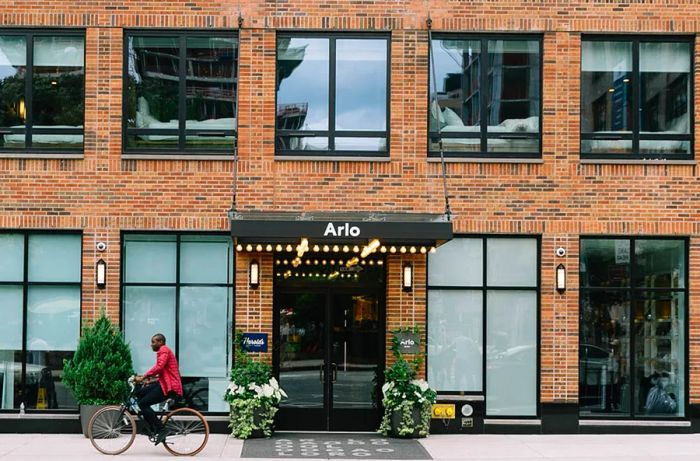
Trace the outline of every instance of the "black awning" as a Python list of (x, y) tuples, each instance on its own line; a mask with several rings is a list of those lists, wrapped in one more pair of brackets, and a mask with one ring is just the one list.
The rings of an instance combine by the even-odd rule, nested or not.
[(232, 236), (237, 243), (275, 243), (294, 242), (304, 237), (313, 242), (366, 242), (371, 239), (380, 239), (382, 243), (395, 243), (437, 246), (453, 238), (452, 224), (443, 214), (393, 213), (338, 213), (308, 212), (304, 213), (282, 212), (233, 212), (229, 215)]

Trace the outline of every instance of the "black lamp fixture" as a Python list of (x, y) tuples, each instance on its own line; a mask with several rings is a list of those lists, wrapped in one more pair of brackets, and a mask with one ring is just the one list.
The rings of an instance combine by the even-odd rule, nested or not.
[(566, 270), (564, 264), (559, 264), (556, 269), (556, 290), (560, 293), (565, 292), (566, 288)]
[(99, 259), (96, 264), (96, 286), (101, 289), (106, 287), (106, 263), (103, 259)]
[(403, 265), (402, 287), (404, 291), (412, 291), (413, 287), (413, 267), (411, 263), (407, 263)]
[(252, 288), (256, 288), (259, 286), (260, 268), (259, 264), (257, 260), (250, 261), (249, 272), (249, 286)]

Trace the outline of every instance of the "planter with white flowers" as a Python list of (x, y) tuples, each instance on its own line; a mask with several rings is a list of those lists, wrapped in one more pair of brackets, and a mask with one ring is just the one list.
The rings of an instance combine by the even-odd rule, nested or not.
[(269, 365), (261, 362), (255, 362), (247, 358), (241, 360), (239, 354), (236, 366), (231, 370), (230, 383), (225, 392), (224, 399), (230, 404), (230, 420), (229, 425), (233, 436), (242, 439), (261, 437), (270, 437), (274, 430), (274, 417), (278, 410), (280, 401), (287, 396), (273, 376)]
[(392, 350), (396, 360), (385, 372), (385, 383), (382, 387), (384, 413), (379, 430), (383, 435), (404, 438), (419, 438), (428, 436), (431, 416), (432, 405), (436, 400), (437, 395), (425, 380), (417, 379), (419, 368), (423, 358), (419, 355), (408, 361), (400, 351), (395, 331)]

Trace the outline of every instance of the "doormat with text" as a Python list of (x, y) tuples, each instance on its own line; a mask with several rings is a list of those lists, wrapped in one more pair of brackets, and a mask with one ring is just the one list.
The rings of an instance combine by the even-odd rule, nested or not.
[(395, 439), (383, 437), (379, 434), (315, 433), (279, 433), (268, 439), (249, 439), (244, 441), (241, 458), (280, 458), (353, 459), (392, 459), (415, 460), (428, 460), (433, 459), (417, 440), (405, 439)]

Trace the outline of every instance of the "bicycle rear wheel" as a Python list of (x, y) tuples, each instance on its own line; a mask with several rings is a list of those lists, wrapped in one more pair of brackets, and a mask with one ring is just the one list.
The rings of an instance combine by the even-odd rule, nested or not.
[(122, 406), (109, 406), (99, 410), (91, 419), (88, 426), (88, 436), (92, 444), (100, 453), (111, 455), (117, 455), (122, 453), (128, 449), (132, 444), (136, 435), (136, 424), (132, 415)]
[(199, 412), (190, 408), (181, 408), (168, 413), (164, 421), (166, 435), (164, 446), (168, 452), (174, 455), (188, 455), (192, 456), (198, 454), (205, 446), (208, 440), (209, 432), (209, 426), (203, 415)]

